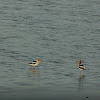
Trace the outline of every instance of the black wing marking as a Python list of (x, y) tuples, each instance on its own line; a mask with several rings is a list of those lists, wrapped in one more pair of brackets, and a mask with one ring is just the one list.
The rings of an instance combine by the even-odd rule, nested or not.
[(37, 61), (34, 61), (31, 63), (36, 64)]
[(80, 64), (79, 66), (85, 66), (81, 64)]
[(81, 69), (86, 69), (83, 67), (78, 67)]
[(34, 61), (32, 62), (36, 62), (38, 61)]

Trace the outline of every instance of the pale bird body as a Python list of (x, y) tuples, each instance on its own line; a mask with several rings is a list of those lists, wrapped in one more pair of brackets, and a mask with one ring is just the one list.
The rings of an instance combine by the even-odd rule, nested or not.
[(34, 66), (38, 66), (41, 60), (40, 57), (37, 61), (33, 61), (30, 63), (28, 64), (30, 65), (36, 67)]
[(86, 68), (85, 69), (84, 65), (81, 64), (81, 60), (79, 60), (79, 69), (81, 70), (85, 70)]

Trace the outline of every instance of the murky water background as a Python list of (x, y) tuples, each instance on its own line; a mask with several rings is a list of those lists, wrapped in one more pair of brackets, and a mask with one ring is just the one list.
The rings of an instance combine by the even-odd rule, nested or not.
[[(24, 100), (39, 100), (41, 99), (64, 100), (68, 99), (73, 100), (73, 99), (82, 100), (88, 99), (89, 100), (99, 100), (100, 96), (100, 1), (98, 0), (56, 0), (0, 0), (0, 99), (3, 100)], [(42, 60), (38, 67), (34, 68), (28, 65), (28, 63), (34, 60), (38, 60), (36, 59), (41, 58)], [(80, 58), (87, 69), (80, 74), (78, 67), (78, 61)]]

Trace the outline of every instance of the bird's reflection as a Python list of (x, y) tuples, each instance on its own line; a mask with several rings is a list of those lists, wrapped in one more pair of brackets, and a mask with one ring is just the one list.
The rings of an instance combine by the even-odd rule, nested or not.
[(35, 73), (40, 73), (40, 69), (38, 68), (32, 68), (29, 70)]
[(81, 79), (85, 78), (85, 75), (80, 75), (79, 78), (80, 82), (81, 80)]
[(33, 92), (34, 87), (35, 88), (40, 87), (40, 71), (39, 67), (34, 67), (36, 68), (30, 68), (29, 71), (30, 71), (28, 75), (30, 80), (31, 85), (30, 85)]
[(84, 78), (87, 76), (83, 75), (80, 75), (78, 79), (78, 89), (81, 90), (84, 86)]

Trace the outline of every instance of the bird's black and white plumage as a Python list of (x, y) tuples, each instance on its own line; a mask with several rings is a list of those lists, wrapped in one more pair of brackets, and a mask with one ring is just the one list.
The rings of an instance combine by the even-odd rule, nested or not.
[(85, 70), (86, 68), (85, 69), (84, 65), (81, 64), (81, 60), (79, 60), (79, 69), (81, 70)]
[(40, 58), (36, 61), (31, 61), (33, 62), (29, 63), (29, 65), (34, 66), (38, 66), (39, 62), (40, 64), (41, 59)]

